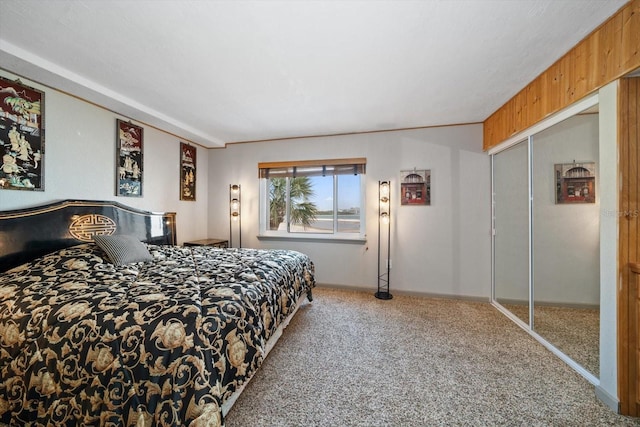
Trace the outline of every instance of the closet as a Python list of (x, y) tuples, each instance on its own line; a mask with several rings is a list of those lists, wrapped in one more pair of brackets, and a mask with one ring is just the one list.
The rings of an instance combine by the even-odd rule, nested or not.
[(599, 154), (599, 117), (597, 96), (592, 96), (536, 127), (521, 139), (508, 142), (492, 149), (493, 239), (493, 301), (496, 306), (594, 384), (598, 383), (599, 372), (600, 296), (600, 215), (598, 176)]

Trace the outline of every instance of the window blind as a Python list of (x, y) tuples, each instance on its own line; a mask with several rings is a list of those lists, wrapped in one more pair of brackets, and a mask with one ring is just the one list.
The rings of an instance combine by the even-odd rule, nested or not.
[(259, 178), (276, 178), (310, 176), (356, 175), (361, 174), (365, 174), (366, 166), (366, 158), (352, 158), (350, 159), (338, 159), (283, 162), (275, 162), (259, 163)]

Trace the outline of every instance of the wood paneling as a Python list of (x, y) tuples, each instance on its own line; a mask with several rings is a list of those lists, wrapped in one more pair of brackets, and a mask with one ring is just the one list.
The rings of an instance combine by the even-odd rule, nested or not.
[(626, 415), (636, 416), (640, 415), (640, 378), (638, 374), (640, 371), (640, 359), (639, 355), (640, 351), (639, 328), (640, 322), (640, 270), (635, 270), (631, 269), (631, 276), (632, 280), (629, 290), (629, 327), (628, 331), (629, 341), (629, 359), (630, 365), (627, 379), (628, 383), (628, 399), (623, 399), (625, 408), (621, 412)]
[(634, 329), (630, 334), (630, 340), (632, 340), (634, 344), (631, 348), (634, 353), (635, 363), (633, 367), (635, 372), (631, 378), (635, 379), (634, 383), (636, 394), (628, 414), (629, 415), (640, 416), (640, 393), (638, 392), (640, 389), (640, 334), (640, 264), (632, 265), (631, 271), (635, 277), (635, 283), (631, 295), (633, 297), (630, 301), (633, 306), (634, 313), (633, 317), (634, 321), (633, 325)]
[(545, 117), (558, 111), (609, 83), (640, 67), (640, 0), (631, 1), (561, 58), (488, 118), (484, 121), (484, 131), (483, 146), (486, 151), (513, 135), (530, 127)]
[(640, 78), (625, 78), (620, 81), (618, 101), (619, 115), (618, 132), (619, 154), (619, 207), (618, 270), (620, 287), (618, 293), (618, 379), (621, 413), (640, 417), (640, 344), (639, 327), (640, 305), (638, 284), (640, 280), (634, 269), (640, 262), (640, 177), (638, 167), (640, 160)]

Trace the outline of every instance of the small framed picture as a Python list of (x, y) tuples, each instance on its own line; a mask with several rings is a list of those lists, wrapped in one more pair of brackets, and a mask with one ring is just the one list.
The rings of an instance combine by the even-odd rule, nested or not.
[(121, 120), (117, 119), (116, 158), (117, 156), (116, 175), (116, 196), (137, 197), (142, 197), (143, 193), (143, 128)]
[(0, 162), (0, 190), (21, 190), (44, 191), (44, 92), (38, 90), (22, 84), (19, 80), (13, 81), (0, 76), (0, 154), (2, 158)]
[(556, 204), (595, 203), (596, 195), (595, 189), (596, 171), (596, 166), (595, 162), (589, 162), (554, 164), (556, 192)]
[(401, 171), (401, 205), (431, 205), (431, 170), (415, 170)]
[(182, 142), (180, 144), (180, 200), (191, 201), (196, 201), (196, 154), (197, 152), (196, 147)]

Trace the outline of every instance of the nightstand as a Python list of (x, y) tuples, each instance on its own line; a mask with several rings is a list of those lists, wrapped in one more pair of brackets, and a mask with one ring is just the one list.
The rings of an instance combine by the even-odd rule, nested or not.
[(222, 239), (212, 238), (210, 239), (205, 239), (186, 242), (183, 243), (184, 246), (210, 246), (218, 248), (228, 248), (228, 239)]

